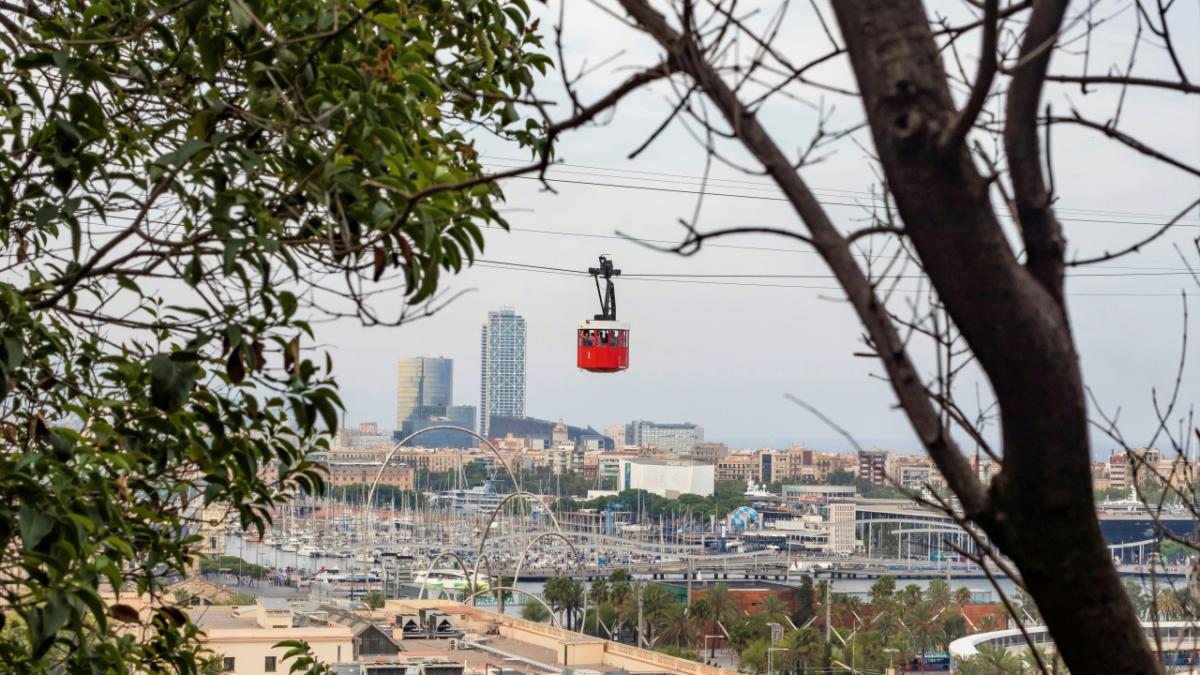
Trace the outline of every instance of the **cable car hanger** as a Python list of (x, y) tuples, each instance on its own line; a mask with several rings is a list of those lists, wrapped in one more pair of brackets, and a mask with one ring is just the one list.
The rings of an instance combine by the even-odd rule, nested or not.
[[(600, 267), (591, 267), (587, 270), (594, 278), (602, 313), (594, 316), (595, 320), (616, 321), (616, 305), (615, 290), (612, 277), (621, 275), (621, 270), (615, 269), (611, 260), (605, 255), (599, 255)], [(605, 278), (606, 290), (603, 294), (600, 287), (600, 276)]]
[[(630, 331), (628, 325), (616, 321), (616, 298), (613, 277), (618, 276), (622, 273), (605, 254), (599, 257), (600, 267), (590, 267), (587, 272), (593, 276), (602, 313), (594, 315), (594, 319), (581, 321), (577, 330), (577, 367), (591, 372), (606, 373), (619, 372), (628, 368), (629, 335)], [(605, 288), (601, 290), (600, 281), (601, 276), (605, 282)]]

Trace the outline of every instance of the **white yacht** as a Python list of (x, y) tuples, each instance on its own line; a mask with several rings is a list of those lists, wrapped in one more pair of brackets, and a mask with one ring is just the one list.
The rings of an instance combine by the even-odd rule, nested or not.
[[(416, 572), (413, 576), (413, 585), (436, 590), (466, 590), (470, 584), (471, 575), (462, 570), (452, 569), (435, 569), (428, 571), (423, 570)], [(481, 573), (478, 578), (477, 586), (480, 590), (490, 588), (490, 580), (485, 574)]]
[(316, 557), (324, 557), (324, 551), (315, 545), (306, 544), (299, 547), (297, 552), (299, 556)]

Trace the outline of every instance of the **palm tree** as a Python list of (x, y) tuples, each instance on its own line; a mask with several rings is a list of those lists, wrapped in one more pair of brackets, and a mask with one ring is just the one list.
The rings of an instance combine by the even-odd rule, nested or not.
[[(712, 606), (706, 596), (702, 596), (690, 604), (687, 609), (687, 613), (691, 620), (696, 626), (699, 633), (697, 637), (702, 642), (698, 645), (702, 651), (705, 646), (704, 641), (706, 636), (714, 631), (719, 629), (714, 628), (715, 621), (714, 621), (711, 610)], [(714, 652), (716, 646), (714, 641), (713, 648)]]
[(769, 638), (770, 630), (762, 616), (755, 614), (741, 617), (734, 621), (728, 628), (728, 636), (730, 647), (741, 654), (750, 644), (758, 640)]
[(770, 648), (770, 643), (769, 638), (763, 637), (752, 641), (739, 650), (740, 661), (743, 672), (751, 672), (756, 673), (763, 672), (767, 664), (768, 656), (767, 650)]
[(735, 600), (729, 593), (728, 585), (718, 582), (704, 597), (708, 605), (709, 616), (713, 622), (726, 626), (738, 616), (739, 610)]
[(575, 616), (581, 611), (583, 603), (583, 589), (580, 583), (569, 577), (553, 577), (545, 582), (543, 593), (545, 599), (555, 611), (562, 616), (565, 627), (569, 630), (574, 630), (576, 625)]
[(896, 591), (896, 581), (895, 577), (887, 575), (881, 576), (873, 583), (869, 592), (869, 600), (872, 605), (890, 604)]
[(996, 613), (990, 613), (985, 615), (975, 622), (974, 629), (972, 632), (989, 632), (1002, 629), (1004, 622)]
[(1183, 618), (1187, 615), (1186, 600), (1178, 590), (1167, 587), (1160, 587), (1155, 595), (1153, 603), (1160, 620), (1171, 620)]
[(825, 624), (826, 604), (827, 599), (831, 598), (831, 591), (830, 582), (826, 580), (822, 580), (817, 582), (814, 589), (814, 615), (818, 625), (824, 628)]
[(794, 670), (800, 668), (808, 668), (818, 664), (824, 652), (823, 640), (820, 633), (814, 628), (810, 627), (794, 630), (785, 635), (783, 639), (783, 644), (788, 650), (786, 654), (786, 663)]
[(701, 628), (694, 619), (689, 616), (688, 608), (679, 603), (674, 603), (667, 609), (665, 620), (656, 638), (655, 647), (662, 645), (668, 645), (680, 649), (688, 647), (696, 643)]
[(899, 591), (897, 595), (897, 599), (903, 606), (910, 607), (917, 605), (923, 598), (923, 594), (919, 586), (915, 584), (909, 584)]
[(959, 587), (954, 594), (954, 604), (961, 610), (964, 606), (972, 603), (972, 593), (970, 589), (966, 587)]
[[(600, 633), (599, 627), (603, 612), (602, 609), (606, 607), (611, 608), (610, 602), (611, 598), (611, 587), (606, 579), (600, 578), (591, 584), (589, 594), (593, 608), (591, 612), (593, 616), (593, 634), (598, 636)], [(587, 622), (586, 616), (583, 622)]]
[(658, 632), (668, 621), (679, 604), (671, 592), (659, 584), (652, 583), (642, 585), (642, 614), (645, 625), (645, 639), (652, 644)]
[(781, 623), (786, 621), (790, 613), (790, 609), (777, 595), (770, 595), (763, 599), (758, 606), (758, 613), (763, 615), (769, 621)]
[(618, 569), (610, 574), (608, 584), (608, 594), (610, 602), (616, 605), (621, 605), (626, 601), (632, 590), (630, 582), (630, 577), (627, 571), (623, 569)]
[(981, 644), (976, 655), (960, 660), (957, 665), (959, 675), (1022, 675), (1025, 671), (1025, 663), (1020, 657), (1007, 651), (1003, 646), (990, 644)]
[(611, 588), (608, 581), (604, 578), (599, 578), (591, 584), (590, 595), (593, 604), (598, 605), (608, 602), (610, 598)]
[(520, 614), (521, 618), (530, 621), (541, 623), (546, 621), (550, 618), (550, 614), (541, 603), (533, 600), (527, 600), (522, 606)]
[(952, 604), (953, 600), (949, 584), (943, 579), (932, 579), (925, 591), (925, 596), (932, 606), (932, 608), (935, 612), (946, 608)]
[[(505, 604), (512, 599), (514, 593), (510, 590), (495, 590), (491, 593), (497, 601), (498, 609), (501, 614), (504, 614)], [(508, 589), (512, 587), (514, 579), (510, 576), (501, 576), (496, 581), (496, 586)]]

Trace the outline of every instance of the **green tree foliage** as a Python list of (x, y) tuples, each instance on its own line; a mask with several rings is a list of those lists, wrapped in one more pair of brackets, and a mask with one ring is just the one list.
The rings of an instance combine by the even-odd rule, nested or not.
[(363, 598), (363, 600), (370, 609), (382, 609), (385, 605), (385, 598), (382, 592), (378, 591), (369, 591)]
[[(421, 506), (425, 504), (425, 496), (420, 492), (402, 490), (393, 485), (380, 484), (376, 486), (373, 503), (380, 508), (386, 508), (393, 504), (399, 508), (403, 505), (414, 506)], [(336, 500), (359, 504), (365, 503), (370, 488), (370, 484), (351, 484), (332, 487), (332, 495)]]
[(814, 615), (815, 596), (814, 591), (813, 581), (811, 576), (806, 575), (800, 578), (800, 583), (797, 593), (797, 600), (796, 609), (791, 618), (793, 623), (798, 626), (803, 626), (813, 619)]
[(739, 650), (741, 667), (742, 672), (761, 673), (766, 671), (768, 663), (768, 649), (771, 647), (769, 637), (760, 637), (752, 640)]
[(1003, 646), (987, 644), (983, 644), (978, 647), (978, 653), (966, 659), (962, 659), (957, 662), (957, 672), (963, 675), (1022, 675), (1027, 672), (1025, 661), (1019, 656), (1008, 651)]
[(808, 627), (790, 631), (784, 635), (780, 644), (788, 650), (779, 653), (783, 658), (783, 662), (790, 670), (795, 671), (823, 665), (824, 651), (824, 644), (823, 637), (815, 628)]
[(759, 604), (756, 610), (760, 613), (769, 621), (780, 623), (786, 622), (789, 617), (790, 613), (788, 605), (777, 595), (771, 595), (764, 598)]
[(672, 602), (658, 617), (660, 626), (656, 629), (656, 648), (667, 646), (682, 649), (698, 643), (701, 638), (701, 624), (689, 615), (688, 607), (678, 602)]
[(269, 571), (267, 567), (248, 562), (237, 556), (220, 556), (216, 558), (202, 558), (200, 564), (200, 572), (206, 574), (215, 573), (221, 570), (230, 570), (232, 573), (257, 579), (262, 579), (266, 577)]
[(548, 621), (551, 617), (550, 612), (540, 603), (534, 600), (527, 600), (521, 607), (520, 614), (520, 618), (530, 621), (541, 623)]
[(590, 500), (561, 499), (555, 502), (554, 508), (559, 511), (573, 511), (584, 509), (604, 510), (611, 504), (621, 504), (620, 510), (633, 512), (639, 518), (643, 515), (650, 519), (671, 518), (688, 515), (695, 521), (706, 522), (713, 516), (719, 519), (724, 518), (738, 507), (750, 504), (743, 494), (745, 487), (734, 482), (722, 482), (717, 484), (714, 495), (710, 497), (690, 494), (681, 495), (672, 500), (643, 490), (624, 490), (613, 496), (605, 496)]
[[(154, 611), (138, 640), (118, 636), (118, 625), (141, 620), (127, 605), (105, 606), (101, 585), (154, 598), (192, 559), (203, 507), (221, 508), (240, 527), (264, 528), (271, 508), (296, 491), (319, 492), (323, 477), (306, 453), (323, 445), (320, 426), (335, 428), (340, 404), (329, 362), (311, 359), (311, 319), (350, 316), (369, 324), (397, 324), (433, 296), (442, 275), (460, 270), (482, 248), (481, 225), (504, 225), (494, 206), (498, 196), (463, 129), (466, 119), (512, 143), (539, 147), (539, 123), (521, 119), (516, 107), (548, 63), (523, 0), (380, 0), (331, 3), (314, 0), (48, 0), (0, 7), (0, 143), (0, 242), (7, 255), (0, 293), (0, 564), (6, 570), (0, 600), (23, 630), (0, 632), (0, 659), (15, 672), (193, 672), (199, 662), (195, 631), (184, 614), (167, 606)], [(371, 297), (393, 287), (405, 309), (384, 314)]]
[(544, 584), (543, 597), (550, 606), (559, 614), (563, 627), (569, 630), (576, 630), (583, 608), (584, 601), (582, 584), (574, 579), (564, 576), (549, 578)]
[(714, 628), (719, 632), (723, 626), (726, 630), (737, 619), (739, 612), (736, 602), (729, 592), (728, 586), (723, 583), (717, 583), (693, 604), (692, 614), (699, 620), (705, 623), (705, 628)]
[(728, 628), (728, 636), (729, 646), (739, 653), (744, 653), (756, 641), (770, 639), (770, 629), (765, 618), (757, 614), (739, 616)]

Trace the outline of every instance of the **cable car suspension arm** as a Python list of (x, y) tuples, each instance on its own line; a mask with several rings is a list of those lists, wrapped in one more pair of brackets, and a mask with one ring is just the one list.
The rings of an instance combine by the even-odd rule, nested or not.
[[(615, 290), (612, 277), (621, 275), (621, 270), (615, 269), (612, 262), (607, 256), (601, 255), (599, 259), (600, 267), (589, 268), (588, 272), (594, 277), (601, 306), (602, 313), (594, 316), (595, 320), (616, 320), (616, 305)], [(600, 282), (601, 275), (605, 279), (606, 285), (605, 292), (601, 293)]]

